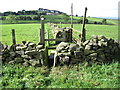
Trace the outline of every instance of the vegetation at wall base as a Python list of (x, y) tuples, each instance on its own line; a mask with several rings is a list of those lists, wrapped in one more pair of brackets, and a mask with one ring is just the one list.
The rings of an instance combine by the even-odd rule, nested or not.
[(120, 88), (119, 85), (118, 76), (119, 70), (118, 66), (118, 62), (113, 62), (110, 64), (106, 64), (98, 65), (94, 64), (91, 66), (87, 66), (87, 63), (83, 63), (78, 65), (67, 66), (65, 65), (52, 68), (48, 68), (43, 66), (41, 67), (33, 67), (31, 66), (27, 67), (19, 65), (3, 65), (2, 80), (1, 85), (3, 86), (0, 88)]

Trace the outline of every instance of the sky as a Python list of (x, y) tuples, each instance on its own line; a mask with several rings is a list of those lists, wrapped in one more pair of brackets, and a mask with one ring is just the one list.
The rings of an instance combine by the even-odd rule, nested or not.
[(57, 10), (67, 13), (69, 16), (71, 12), (71, 3), (73, 3), (73, 14), (76, 15), (76, 14), (80, 16), (81, 16), (85, 13), (84, 12), (86, 6), (88, 8), (87, 15), (87, 16), (94, 17), (116, 17), (117, 19), (118, 15), (118, 3), (120, 0), (1, 0), (0, 5), (0, 12), (11, 11), (17, 11), (25, 9), (26, 10), (38, 10), (38, 8), (43, 8), (53, 10)]

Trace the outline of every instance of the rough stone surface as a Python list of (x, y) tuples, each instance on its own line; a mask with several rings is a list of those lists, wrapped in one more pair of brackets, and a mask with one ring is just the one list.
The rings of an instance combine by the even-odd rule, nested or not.
[[(116, 42), (116, 41), (112, 39), (108, 39), (104, 36), (103, 35), (99, 35), (97, 36), (93, 35), (90, 40), (86, 40), (86, 41), (82, 43), (80, 42), (77, 44), (80, 46), (78, 46), (75, 44), (71, 44), (67, 43), (69, 44), (65, 43), (65, 45), (63, 42), (58, 45), (57, 49), (58, 49), (60, 50), (56, 50), (57, 54), (59, 60), (64, 62), (64, 58), (62, 58), (66, 56), (65, 55), (68, 56), (69, 56), (69, 60), (67, 61), (70, 61), (72, 63), (77, 63), (83, 61), (88, 61), (89, 63), (90, 64), (95, 63), (100, 64), (104, 62), (111, 62), (111, 60), (115, 58), (116, 56), (117, 58), (116, 54), (117, 56), (119, 51), (120, 53), (120, 44)], [(65, 47), (67, 46), (69, 49), (68, 51)], [(67, 53), (70, 53), (70, 55), (67, 55)], [(64, 55), (63, 54), (62, 52), (64, 52)], [(70, 59), (71, 57), (71, 61)]]
[[(33, 43), (24, 41), (22, 41), (22, 44), (20, 44), (12, 45), (8, 47), (2, 48), (2, 54), (1, 52), (2, 58), (2, 62), (5, 63), (12, 64), (16, 63), (20, 63), (26, 66), (30, 65), (34, 66), (38, 65), (40, 60), (43, 59), (44, 54), (43, 56), (44, 50), (42, 48), (44, 47), (41, 45), (37, 45)], [(34, 62), (30, 64), (30, 60), (31, 60), (33, 59), (38, 61), (35, 62), (34, 60)]]
[[(120, 44), (114, 40), (110, 38), (111, 39), (106, 38), (105, 36), (101, 35), (95, 36), (95, 35), (91, 37), (91, 39), (84, 42), (80, 42), (77, 44), (72, 43), (62, 42), (56, 47), (54, 58), (55, 58), (54, 61), (56, 63), (60, 63), (64, 64), (69, 63), (79, 63), (85, 61), (89, 62), (90, 64), (95, 63), (100, 64), (104, 62), (110, 62), (117, 57), (118, 53), (120, 53)], [(37, 45), (33, 43), (24, 41), (22, 41), (22, 44), (10, 45), (12, 46), (3, 45), (1, 42), (0, 45), (2, 45), (0, 49), (1, 49), (2, 53), (1, 51), (0, 55), (2, 55), (2, 62), (5, 63), (9, 64), (20, 63), (23, 65), (28, 66), (30, 65), (35, 66), (43, 64), (43, 63), (45, 56), (45, 50), (42, 45)], [(57, 62), (58, 61), (60, 62)]]

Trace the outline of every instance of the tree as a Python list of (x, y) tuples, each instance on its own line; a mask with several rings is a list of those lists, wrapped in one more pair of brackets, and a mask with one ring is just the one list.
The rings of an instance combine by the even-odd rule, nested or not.
[(85, 19), (85, 23), (88, 24), (88, 19)]
[(6, 20), (6, 17), (5, 16), (1, 16), (1, 20)]
[(78, 17), (77, 13), (76, 16), (77, 17)]
[(26, 11), (24, 10), (22, 10), (23, 15), (27, 14), (26, 13)]
[(14, 15), (9, 15), (9, 17), (8, 15), (6, 19), (11, 23), (14, 23), (18, 22), (16, 16)]
[(78, 22), (78, 24), (82, 24), (83, 20), (81, 19), (79, 19)]
[(96, 20), (95, 22), (94, 20), (94, 24), (97, 24)]
[(26, 20), (32, 20), (32, 19), (29, 15), (28, 17), (27, 15)]
[[(79, 19), (78, 22), (80, 24), (84, 23), (83, 22), (83, 19)], [(88, 24), (88, 19), (85, 19), (85, 23)]]
[(103, 19), (102, 22), (102, 24), (107, 24), (107, 19)]

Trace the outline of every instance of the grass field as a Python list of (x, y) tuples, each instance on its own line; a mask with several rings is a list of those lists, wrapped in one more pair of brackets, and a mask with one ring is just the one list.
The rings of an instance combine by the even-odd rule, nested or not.
[[(98, 25), (90, 24), (86, 24), (86, 28), (85, 26), (86, 32), (86, 38), (89, 39), (90, 39), (91, 35), (103, 35), (107, 37), (108, 38), (118, 39), (118, 26), (116, 25)], [(82, 30), (82, 24), (75, 24), (73, 28), (80, 31)], [(68, 24), (64, 24), (61, 26), (66, 27), (70, 27), (70, 25)]]
[[(39, 41), (39, 36), (40, 24), (3, 24), (2, 26), (1, 24), (2, 30), (2, 43), (10, 45), (11, 43), (12, 45), (11, 29), (15, 29), (16, 33), (16, 37), (17, 43), (22, 43), (20, 42), (24, 40), (33, 42), (38, 43)], [(116, 25), (98, 25), (90, 24), (86, 24), (86, 38), (89, 39), (90, 39), (91, 35), (104, 35), (109, 38), (112, 38), (117, 40), (118, 38), (118, 26)], [(82, 24), (74, 24), (74, 29), (81, 31), (82, 27)], [(50, 30), (49, 26), (46, 23), (45, 28), (45, 30)], [(62, 27), (70, 27), (70, 25), (68, 24), (62, 24)]]
[[(97, 65), (93, 64), (90, 68), (86, 63), (78, 64), (80, 65), (66, 66), (59, 66), (54, 68), (40, 67), (30, 67), (32, 66), (27, 67), (19, 65), (3, 65), (2, 75), (2, 81), (0, 81), (0, 88), (120, 88), (119, 85), (118, 77), (119, 75), (119, 71), (118, 62), (116, 61), (109, 64)], [(17, 43), (22, 43), (20, 42), (24, 40), (29, 41), (36, 43), (40, 42), (39, 41), (39, 36), (40, 24), (6, 24), (0, 26), (1, 28), (2, 26), (2, 43), (10, 45), (12, 44), (11, 29), (15, 29), (16, 31), (16, 37)], [(119, 39), (118, 38), (118, 26), (116, 25), (102, 25), (86, 24), (87, 39), (89, 39), (91, 35), (104, 35), (109, 38)], [(81, 30), (81, 25), (77, 24), (75, 24), (74, 27), (75, 29), (80, 30)], [(53, 37), (49, 27), (47, 24), (45, 26), (46, 30), (49, 30), (51, 36), (49, 37)], [(65, 26), (69, 27), (71, 25), (67, 24), (64, 24), (63, 27)]]

